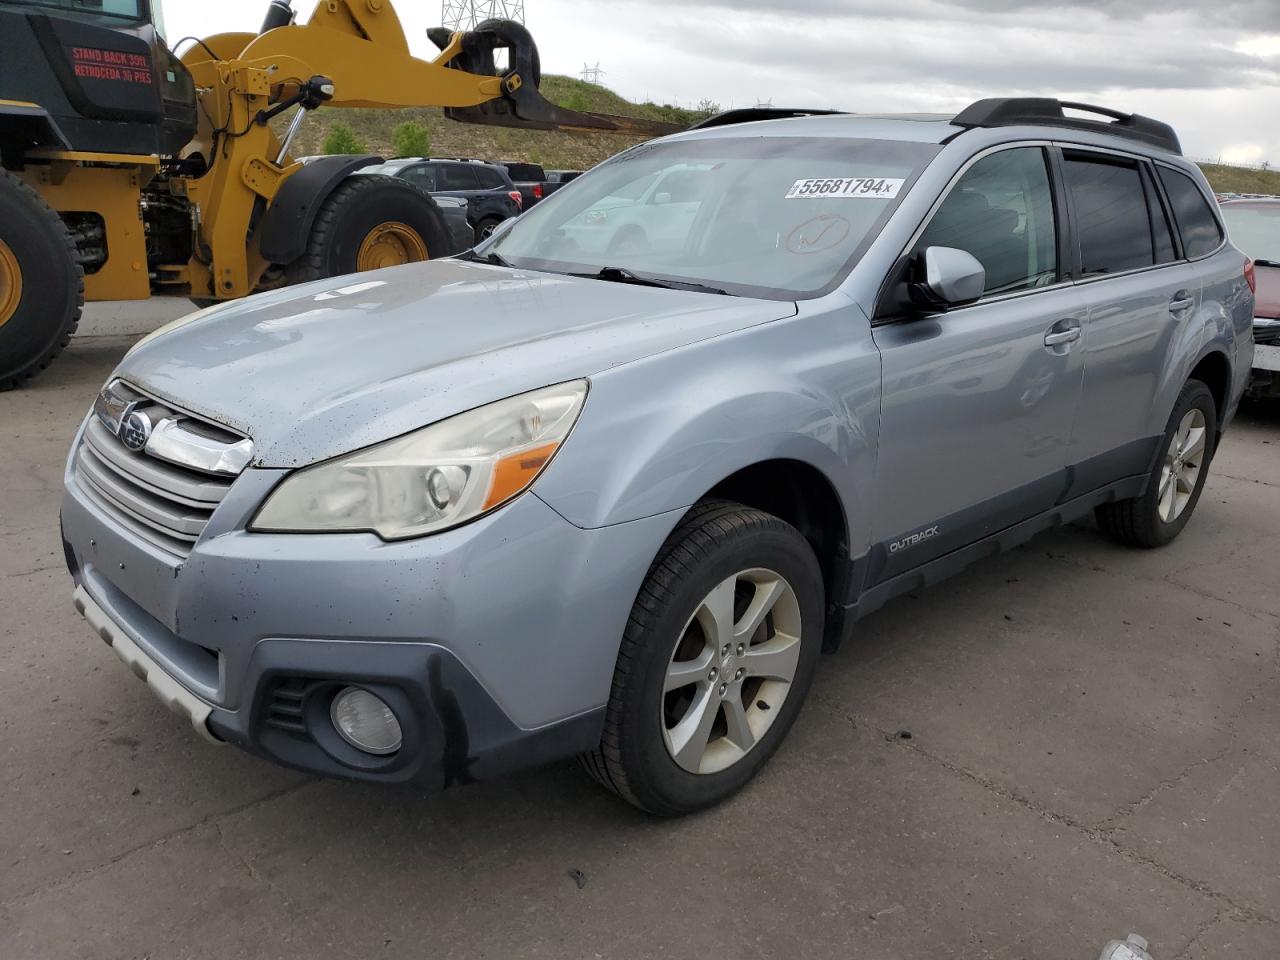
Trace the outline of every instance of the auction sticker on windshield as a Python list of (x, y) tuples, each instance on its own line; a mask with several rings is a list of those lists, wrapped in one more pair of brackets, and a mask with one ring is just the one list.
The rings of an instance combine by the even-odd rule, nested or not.
[(796, 180), (785, 195), (784, 199), (813, 198), (857, 198), (890, 199), (896, 197), (904, 182), (902, 178), (854, 177), (838, 177), (834, 178), (816, 178)]

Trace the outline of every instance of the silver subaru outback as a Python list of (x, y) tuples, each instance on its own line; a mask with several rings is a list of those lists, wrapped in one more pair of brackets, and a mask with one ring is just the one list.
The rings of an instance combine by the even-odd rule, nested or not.
[(1247, 258), (1228, 243), (1206, 183), (1164, 123), (1049, 99), (980, 101), (955, 116), (874, 116), (774, 110), (722, 114), (692, 131), (634, 147), (567, 186), (464, 256), (298, 286), (198, 312), (140, 341), (110, 378), (77, 436), (66, 470), (62, 523), (76, 606), (124, 661), (204, 736), (316, 774), (446, 787), (577, 754), (603, 786), (654, 814), (677, 815), (716, 803), (744, 785), (776, 750), (797, 716), (823, 652), (835, 650), (868, 611), (1053, 525), (1094, 513), (1103, 532), (1140, 548), (1168, 544), (1188, 522), (1251, 370), (1253, 301)]

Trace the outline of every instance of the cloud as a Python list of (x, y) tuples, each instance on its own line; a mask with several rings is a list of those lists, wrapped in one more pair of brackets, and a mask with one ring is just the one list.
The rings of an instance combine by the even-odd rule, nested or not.
[[(1280, 163), (1280, 0), (1072, 0), (1068, 3), (1019, 0), (790, 0), (784, 7), (774, 0), (526, 0), (527, 17), (547, 71), (576, 75), (585, 63), (601, 62), (607, 84), (628, 97), (691, 105), (706, 97), (729, 107), (769, 101), (779, 105), (822, 106), (862, 111), (954, 111), (985, 95), (1045, 95), (1096, 102), (1165, 119), (1177, 128), (1190, 155), (1265, 158)], [(252, 27), (260, 20), (266, 0), (165, 0), (170, 37)], [(433, 55), (424, 31), (440, 20), (437, 0), (395, 0), (413, 51)], [(305, 17), (314, 0), (294, 4)]]

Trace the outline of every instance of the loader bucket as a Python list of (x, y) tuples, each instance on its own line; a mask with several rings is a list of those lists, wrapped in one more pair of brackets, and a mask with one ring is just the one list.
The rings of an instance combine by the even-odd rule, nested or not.
[[(625, 133), (646, 136), (660, 136), (680, 131), (681, 127), (671, 123), (572, 110), (552, 103), (540, 94), (541, 67), (537, 49), (531, 34), (522, 24), (508, 20), (488, 20), (461, 35), (461, 49), (447, 66), (480, 76), (499, 76), (503, 78), (503, 96), (475, 106), (445, 108), (446, 117), (460, 122), (544, 130), (570, 130)], [(453, 40), (453, 35), (443, 28), (428, 30), (429, 38), (444, 51)], [(501, 49), (508, 50), (506, 71), (498, 70), (494, 53)]]

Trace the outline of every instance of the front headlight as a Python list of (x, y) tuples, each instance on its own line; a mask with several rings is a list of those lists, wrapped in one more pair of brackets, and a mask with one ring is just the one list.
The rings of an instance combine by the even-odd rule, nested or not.
[(505, 503), (527, 488), (548, 464), (573, 427), (587, 394), (587, 381), (579, 380), (534, 391), (474, 409), (401, 437), (295, 472), (276, 488), (250, 524), (250, 530), (266, 532), (344, 532), (373, 531), (386, 540), (405, 539), (443, 530), (471, 520)]

